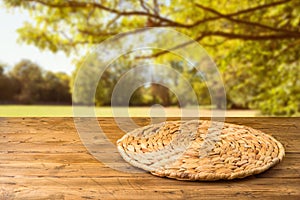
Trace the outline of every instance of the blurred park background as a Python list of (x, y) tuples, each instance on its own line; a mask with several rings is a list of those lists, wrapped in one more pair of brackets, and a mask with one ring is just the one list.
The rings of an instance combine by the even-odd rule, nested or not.
[[(187, 35), (202, 45), (213, 59), (221, 72), (226, 92), (228, 116), (300, 116), (300, 0), (223, 0), (208, 1), (156, 0), (98, 0), (4, 0), (0, 5), (1, 40), (0, 55), (0, 116), (72, 116), (72, 93), (75, 77), (88, 49), (117, 34), (138, 28), (151, 27), (169, 27)], [(132, 116), (144, 116), (152, 105), (157, 104), (164, 105), (167, 116), (179, 116), (180, 110), (176, 97), (168, 88), (155, 84), (137, 89), (130, 100), (130, 112)], [(120, 76), (133, 66), (138, 58), (131, 55), (130, 59), (120, 59), (105, 72), (99, 83), (94, 101), (97, 106), (96, 112), (98, 116), (111, 116), (110, 103), (112, 91), (117, 82), (116, 75)], [(196, 72), (186, 67), (184, 63), (177, 60), (166, 52), (155, 50), (148, 58), (155, 61), (163, 60), (168, 62), (172, 68), (177, 70), (187, 78), (193, 87), (200, 102), (203, 113), (208, 114), (211, 109), (223, 108), (223, 105), (212, 105), (206, 84), (199, 77), (195, 76)], [(74, 100), (78, 106), (88, 106), (83, 97)], [(82, 88), (82, 97), (88, 88)], [(189, 101), (183, 106), (189, 109)]]

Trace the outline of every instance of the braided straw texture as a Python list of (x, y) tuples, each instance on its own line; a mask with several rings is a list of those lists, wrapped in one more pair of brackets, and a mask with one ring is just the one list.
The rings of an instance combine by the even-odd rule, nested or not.
[[(260, 173), (268, 169), (281, 161), (285, 153), (282, 144), (269, 135), (265, 134), (260, 131), (246, 126), (224, 123), (221, 130), (218, 135), (210, 131), (212, 122), (204, 120), (196, 120), (192, 121), (170, 121), (158, 124), (154, 124), (140, 128), (128, 133), (117, 141), (118, 150), (123, 158), (132, 165), (150, 172), (154, 175), (182, 180), (201, 180), (210, 181), (222, 179), (228, 179), (242, 178), (251, 175)], [(208, 148), (210, 143), (212, 148)]]

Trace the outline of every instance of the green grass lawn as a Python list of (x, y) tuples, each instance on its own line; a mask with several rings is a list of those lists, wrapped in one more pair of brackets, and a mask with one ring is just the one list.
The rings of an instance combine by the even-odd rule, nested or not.
[[(72, 106), (66, 106), (32, 105), (0, 105), (0, 117), (73, 117), (73, 111)], [(169, 117), (180, 117), (182, 110), (176, 107), (170, 107), (162, 109), (151, 109), (151, 107), (130, 107), (128, 110), (123, 108), (115, 108), (113, 112), (118, 114), (113, 114), (111, 107), (96, 107), (95, 110), (96, 116), (101, 117), (119, 117), (126, 116), (126, 113), (129, 113), (129, 116), (134, 117), (164, 116)], [(258, 116), (260, 112), (253, 110), (229, 110), (225, 113), (227, 117), (251, 117)], [(208, 107), (200, 107), (200, 116), (204, 116), (209, 117), (212, 111), (206, 108)], [(94, 116), (92, 115), (86, 115), (84, 109), (88, 107), (77, 107), (79, 111), (83, 111), (81, 116)], [(186, 108), (183, 110), (187, 113), (190, 113), (196, 109), (192, 108)]]

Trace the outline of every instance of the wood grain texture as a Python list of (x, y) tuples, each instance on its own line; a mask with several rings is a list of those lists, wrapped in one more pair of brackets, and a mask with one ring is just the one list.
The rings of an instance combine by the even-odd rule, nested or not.
[[(262, 198), (267, 199), (300, 199), (300, 118), (227, 118), (226, 122), (246, 125), (260, 130), (273, 136), (285, 146), (286, 155), (282, 162), (264, 173), (239, 180), (210, 182), (195, 182), (179, 181), (156, 177), (148, 173), (133, 174), (112, 170), (91, 156), (82, 143), (78, 135), (72, 118), (0, 118), (0, 199), (132, 199), (242, 199)], [(106, 134), (113, 143), (125, 133), (117, 127), (113, 118), (98, 118), (99, 123)], [(133, 118), (138, 125), (149, 125), (150, 119), (144, 118)], [(178, 120), (178, 118), (173, 118), (169, 120)]]

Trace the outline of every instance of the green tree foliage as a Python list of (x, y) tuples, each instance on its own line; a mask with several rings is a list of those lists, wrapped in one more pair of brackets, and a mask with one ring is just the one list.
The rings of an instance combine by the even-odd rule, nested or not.
[(29, 104), (36, 102), (40, 99), (40, 95), (42, 90), (42, 80), (43, 82), (42, 72), (39, 66), (32, 62), (28, 60), (22, 60), (14, 66), (13, 70), (11, 71), (10, 76), (15, 80), (16, 80), (18, 85), (19, 91), (17, 98), (18, 101), (23, 102)]
[(16, 93), (16, 82), (4, 73), (5, 66), (4, 64), (0, 64), (0, 102), (6, 102), (11, 101), (14, 97), (15, 91)]
[(47, 102), (58, 103), (64, 102), (66, 103), (71, 102), (70, 90), (69, 85), (70, 80), (69, 76), (64, 73), (54, 73), (49, 71), (44, 75), (44, 79), (43, 90), (41, 99), (43, 102)]
[(4, 70), (4, 65), (2, 64), (0, 64), (0, 76), (3, 76)]
[[(36, 45), (39, 49), (47, 49), (55, 52), (59, 50), (69, 53), (85, 45), (97, 44), (111, 36), (134, 28), (153, 27), (170, 27), (186, 34), (203, 45), (214, 59), (222, 72), (228, 96), (229, 107), (258, 108), (267, 114), (282, 115), (292, 115), (300, 110), (299, 84), (300, 20), (300, 0), (236, 0), (228, 1), (224, 0), (208, 1), (196, 0), (188, 1), (176, 0), (172, 1), (142, 0), (137, 1), (127, 0), (98, 1), (90, 0), (83, 1), (69, 0), (4, 0), (8, 8), (21, 8), (29, 11), (35, 23), (27, 23), (19, 29), (20, 40), (27, 43)], [(167, 52), (154, 52), (153, 57), (161, 56)], [(200, 90), (204, 87), (195, 82), (195, 86)]]

